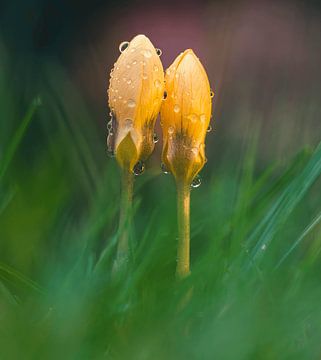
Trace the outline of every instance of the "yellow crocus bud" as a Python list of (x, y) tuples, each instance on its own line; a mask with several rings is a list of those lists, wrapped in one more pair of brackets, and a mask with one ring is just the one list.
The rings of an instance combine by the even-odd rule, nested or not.
[(163, 132), (163, 147), (162, 160), (167, 169), (175, 176), (176, 180), (185, 183), (190, 184), (202, 168), (206, 162), (205, 151), (205, 138), (209, 125), (211, 114), (211, 98), (214, 94), (211, 90), (206, 71), (192, 50), (189, 49), (179, 55), (171, 66), (166, 70), (165, 83), (165, 88), (167, 96), (162, 105), (161, 110), (161, 121)]
[(207, 75), (201, 63), (192, 50), (188, 49), (177, 57), (173, 64), (166, 70), (165, 83), (166, 97), (161, 108), (161, 121), (163, 132), (163, 145), (162, 160), (165, 166), (175, 177), (177, 189), (178, 246), (177, 251), (177, 262), (176, 273), (179, 278), (187, 276), (190, 272), (190, 186), (194, 179), (206, 162), (205, 151), (205, 138), (211, 115), (211, 97), (215, 94), (211, 92)]
[(152, 152), (154, 148), (154, 125), (159, 112), (162, 101), (164, 90), (164, 76), (162, 64), (159, 58), (158, 52), (147, 37), (143, 35), (138, 35), (129, 42), (125, 42), (120, 45), (120, 49), (121, 53), (112, 70), (110, 76), (110, 82), (108, 92), (108, 101), (113, 119), (113, 128), (107, 141), (111, 147), (111, 139), (114, 153), (119, 164), (124, 170), (133, 171), (134, 166), (140, 161), (146, 160)]

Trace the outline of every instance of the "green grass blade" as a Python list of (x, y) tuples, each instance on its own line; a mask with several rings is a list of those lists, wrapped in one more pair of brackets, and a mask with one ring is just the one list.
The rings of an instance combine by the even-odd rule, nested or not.
[(285, 253), (276, 266), (275, 269), (278, 269), (281, 265), (286, 259), (294, 250), (296, 248), (297, 248), (307, 235), (321, 222), (321, 211), (305, 229), (298, 239), (296, 240), (286, 253)]
[(37, 108), (41, 105), (41, 101), (39, 97), (38, 97), (33, 100), (30, 106), (19, 127), (14, 135), (12, 140), (10, 143), (8, 148), (0, 162), (0, 181), (1, 181), (7, 170), (24, 135), (30, 123)]
[(266, 248), (274, 238), (276, 234), (284, 223), (315, 181), (321, 174), (321, 143), (315, 151), (311, 159), (299, 175), (294, 178), (274, 204), (258, 226), (264, 229), (259, 237), (255, 246), (251, 253), (251, 257), (254, 261), (258, 259), (263, 255)]

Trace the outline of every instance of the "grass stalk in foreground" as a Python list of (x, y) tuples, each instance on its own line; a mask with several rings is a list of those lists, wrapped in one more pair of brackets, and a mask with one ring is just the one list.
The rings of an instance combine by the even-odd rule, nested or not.
[(177, 278), (183, 278), (189, 275), (190, 271), (190, 188), (189, 184), (183, 181), (177, 181), (177, 210), (178, 232), (177, 262), (176, 273)]

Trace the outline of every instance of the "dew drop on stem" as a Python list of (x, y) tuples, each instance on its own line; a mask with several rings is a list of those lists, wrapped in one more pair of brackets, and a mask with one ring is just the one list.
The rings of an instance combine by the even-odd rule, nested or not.
[(145, 164), (141, 161), (140, 161), (136, 163), (133, 169), (133, 172), (135, 176), (138, 176), (143, 174), (145, 170)]
[(167, 175), (168, 174), (171, 172), (169, 171), (164, 163), (161, 163), (161, 169), (163, 173)]
[(201, 184), (201, 179), (200, 175), (196, 175), (193, 180), (191, 184), (191, 187), (194, 188), (198, 188)]

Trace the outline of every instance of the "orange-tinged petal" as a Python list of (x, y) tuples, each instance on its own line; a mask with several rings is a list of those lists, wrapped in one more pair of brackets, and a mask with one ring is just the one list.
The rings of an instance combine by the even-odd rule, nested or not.
[[(121, 166), (128, 166), (131, 171), (136, 163), (141, 160), (145, 160), (152, 152), (154, 148), (153, 138), (155, 122), (161, 106), (164, 89), (164, 80), (163, 67), (154, 47), (148, 38), (143, 35), (137, 35), (128, 43), (128, 47), (121, 53), (111, 73), (110, 84), (108, 91), (108, 100), (110, 108), (115, 120), (115, 131), (114, 150), (117, 159)], [(129, 145), (132, 150), (132, 143), (135, 147), (135, 151), (130, 150), (132, 153), (132, 159), (128, 163), (128, 151), (119, 151), (119, 148), (122, 143), (122, 147)], [(126, 159), (121, 159), (126, 152)], [(128, 134), (131, 140), (129, 141)], [(122, 142), (126, 139), (125, 143)]]
[(165, 79), (167, 96), (162, 105), (161, 110), (161, 121), (163, 132), (163, 148), (162, 159), (167, 168), (171, 171), (176, 178), (189, 182), (191, 182), (204, 165), (206, 161), (205, 152), (205, 139), (211, 116), (211, 90), (206, 71), (192, 50), (188, 49), (177, 57), (173, 64), (167, 69)]

